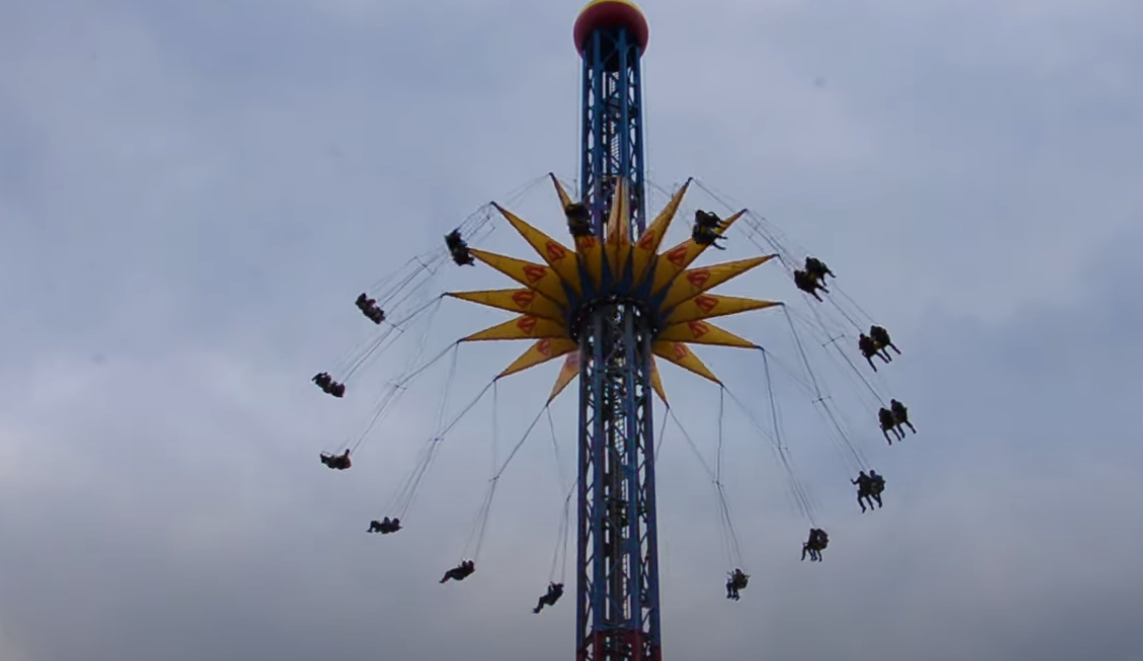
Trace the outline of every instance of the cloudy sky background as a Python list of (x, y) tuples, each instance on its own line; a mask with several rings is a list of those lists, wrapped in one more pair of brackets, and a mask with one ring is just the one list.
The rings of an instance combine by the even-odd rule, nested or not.
[[(492, 470), (538, 410), (556, 366), (513, 378), (497, 387), (499, 438), (492, 444), (490, 399), (447, 441), (400, 536), (365, 536), (435, 425), (449, 358), (425, 374), (348, 474), (322, 470), (316, 453), (359, 431), (383, 382), (404, 370), (400, 348), (381, 356), (340, 402), (323, 396), (306, 380), (372, 332), (349, 303), (360, 290), (440, 239), (477, 207), (551, 171), (571, 181), (577, 169), (579, 67), (569, 35), (579, 4), (445, 0), (423, 5), (344, 0), (257, 2), (14, 0), (0, 5), (0, 659), (18, 661), (466, 658), (507, 661), (572, 655), (571, 600), (538, 617), (528, 611), (548, 580), (564, 491), (544, 424), (503, 475), (476, 575), (462, 585), (437, 586), (440, 573), (458, 560)], [(726, 415), (725, 479), (752, 584), (739, 604), (723, 599), (724, 558), (712, 487), (679, 433), (668, 428), (660, 468), (665, 654), (676, 659), (753, 655), (774, 659), (1135, 659), (1143, 642), (1143, 485), (1143, 307), (1138, 249), (1143, 243), (1143, 108), (1139, 3), (1120, 1), (763, 2), (647, 0), (652, 36), (645, 68), (650, 179), (666, 190), (692, 175), (766, 217), (834, 267), (846, 292), (891, 328), (905, 354), (874, 381), (910, 404), (920, 435), (890, 450), (866, 421), (872, 413), (847, 373), (809, 338), (818, 370), (872, 462), (889, 480), (885, 509), (861, 517), (846, 481), (849, 471), (796, 379), (776, 368), (788, 445), (833, 542), (821, 566), (796, 561), (807, 523), (788, 502), (788, 478), (739, 412)], [(664, 366), (665, 385), (697, 446), (713, 463), (719, 391)], [(450, 405), (454, 413), (524, 346), (461, 347)], [(764, 418), (761, 359), (713, 349), (701, 356)], [(507, 316), (447, 301), (435, 317), (426, 353)], [(763, 311), (725, 325), (762, 343), (795, 371), (798, 361), (782, 314)], [(724, 291), (805, 303), (770, 264)], [(558, 235), (559, 213), (544, 182), (510, 201), (527, 218)], [(508, 286), (494, 274), (450, 269), (429, 285), (437, 290)], [(573, 451), (571, 393), (554, 410), (565, 478)], [(486, 246), (527, 258), (527, 247), (502, 225)], [(723, 258), (757, 252), (741, 234)], [(696, 190), (686, 211), (718, 203)]]

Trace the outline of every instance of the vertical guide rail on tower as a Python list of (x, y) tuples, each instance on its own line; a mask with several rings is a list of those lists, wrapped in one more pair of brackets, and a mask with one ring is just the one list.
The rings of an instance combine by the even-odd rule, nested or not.
[[(661, 661), (651, 373), (651, 328), (647, 313), (626, 301), (606, 300), (599, 301), (578, 330), (580, 348), (579, 501), (577, 596), (577, 661)], [(619, 180), (627, 180), (631, 235), (637, 239), (646, 225), (640, 68), (641, 46), (632, 32), (620, 22), (596, 25), (583, 41), (583, 85), (581, 197), (591, 212), (596, 240), (606, 241), (605, 219)], [(621, 279), (625, 274), (607, 272), (603, 277)]]
[(596, 234), (602, 241), (604, 220), (619, 177), (628, 181), (631, 234), (636, 237), (646, 229), (646, 218), (640, 53), (638, 45), (624, 27), (613, 27), (593, 31), (583, 55), (581, 154), (581, 197), (591, 210)]

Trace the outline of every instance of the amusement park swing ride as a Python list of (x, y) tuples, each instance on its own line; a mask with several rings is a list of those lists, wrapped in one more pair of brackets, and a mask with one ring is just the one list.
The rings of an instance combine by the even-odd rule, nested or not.
[[(753, 311), (786, 316), (808, 378), (807, 384), (859, 473), (853, 480), (862, 512), (880, 505), (885, 482), (851, 440), (811, 370), (790, 305), (779, 301), (716, 294), (714, 289), (756, 268), (779, 266), (813, 312), (796, 319), (842, 358), (882, 406), (870, 418), (891, 445), (913, 429), (906, 406), (894, 399), (887, 403), (862, 373), (889, 364), (900, 353), (888, 333), (837, 288), (832, 271), (820, 258), (793, 252), (766, 219), (744, 209), (725, 214), (696, 209), (686, 238), (674, 246), (665, 241), (688, 192), (697, 187), (720, 200), (703, 182), (689, 178), (651, 218), (647, 207), (652, 185), (645, 177), (641, 64), (650, 33), (643, 13), (627, 0), (593, 0), (580, 13), (572, 33), (582, 60), (581, 156), (578, 191), (553, 175), (546, 176), (559, 203), (566, 239), (555, 238), (496, 202), (485, 206), (447, 235), (437, 249), (422, 255), (355, 300), (359, 312), (378, 327), (376, 336), (334, 371), (314, 375), (314, 384), (334, 398), (350, 397), (347, 381), (446, 298), (510, 312), (513, 318), (458, 339), (448, 350), (390, 380), (363, 434), (320, 456), (325, 467), (338, 471), (352, 468), (355, 450), (394, 407), (411, 382), (461, 343), (525, 340), (532, 344), (429, 441), (383, 518), (371, 522), (367, 531), (382, 535), (407, 534), (403, 520), (441, 442), (499, 379), (563, 359), (544, 409), (529, 426), (521, 445), (559, 394), (578, 383), (577, 478), (567, 502), (575, 502), (575, 518), (565, 520), (564, 535), (575, 529), (576, 558), (574, 586), (553, 579), (532, 611), (557, 606), (566, 591), (576, 614), (576, 661), (661, 660), (661, 640), (654, 400), (659, 399), (665, 416), (674, 418), (658, 369), (663, 361), (719, 386), (722, 393), (736, 399), (692, 349), (697, 345), (761, 352), (768, 384), (771, 358), (761, 346), (711, 322)], [(491, 268), (515, 284), (505, 289), (445, 292), (421, 305), (416, 295), (447, 269)], [(535, 253), (531, 261), (475, 248), (492, 231), (494, 215), (504, 220)], [(473, 575), (496, 480), (515, 454), (516, 446), (495, 477), (478, 519), (476, 551), (443, 574), (440, 583), (462, 581)], [(756, 256), (707, 266), (694, 266), (712, 248), (717, 249), (738, 230), (760, 250)], [(820, 560), (830, 537), (811, 520), (811, 531), (802, 545), (802, 559)], [(725, 585), (728, 599), (738, 600), (750, 581), (741, 566), (731, 568)], [(843, 320), (848, 347), (822, 319), (835, 313)], [(716, 479), (726, 523), (730, 525), (721, 486)]]

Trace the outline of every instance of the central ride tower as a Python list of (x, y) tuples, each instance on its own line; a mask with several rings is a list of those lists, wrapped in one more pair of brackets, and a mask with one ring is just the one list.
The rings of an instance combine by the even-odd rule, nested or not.
[[(661, 661), (661, 645), (652, 399), (652, 315), (636, 301), (642, 297), (622, 295), (633, 286), (629, 267), (626, 272), (604, 273), (611, 294), (599, 298), (580, 316), (574, 332), (579, 345), (579, 400), (577, 580), (577, 661)], [(636, 243), (646, 227), (646, 207), (640, 59), (648, 44), (649, 28), (642, 11), (626, 0), (593, 0), (582, 10), (574, 26), (574, 41), (582, 59), (582, 109), (580, 195), (591, 216), (595, 239), (601, 243), (617, 237), (619, 228), (605, 227), (616, 192), (626, 196), (628, 235)]]

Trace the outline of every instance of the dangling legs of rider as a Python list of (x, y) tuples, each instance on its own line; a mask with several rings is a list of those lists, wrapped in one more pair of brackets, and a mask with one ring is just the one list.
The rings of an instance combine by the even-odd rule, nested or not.
[(879, 371), (876, 366), (872, 360), (873, 357), (881, 358), (883, 362), (888, 363), (891, 361), (880, 353), (876, 351), (868, 352), (863, 351), (863, 356), (867, 361), (869, 365), (873, 370), (875, 372)]
[(727, 594), (727, 599), (739, 600), (740, 598), (738, 586), (733, 577), (732, 577), (726, 582)]

